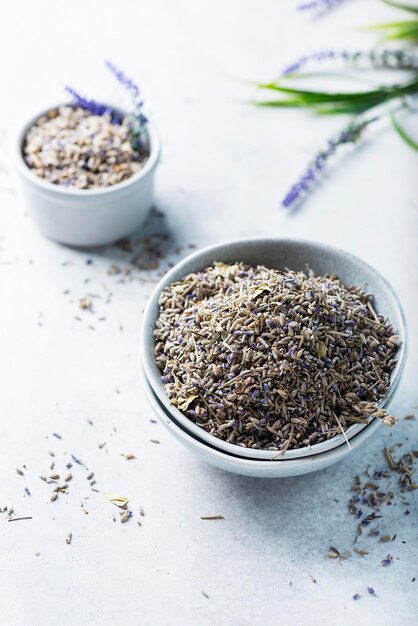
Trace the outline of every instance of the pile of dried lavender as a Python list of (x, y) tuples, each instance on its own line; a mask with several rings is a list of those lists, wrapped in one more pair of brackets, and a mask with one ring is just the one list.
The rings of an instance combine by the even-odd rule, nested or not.
[(148, 156), (145, 150), (138, 151), (133, 148), (129, 118), (125, 118), (121, 121), (112, 118), (111, 113), (99, 115), (81, 107), (61, 106), (38, 119), (35, 125), (30, 128), (26, 136), (23, 148), (25, 162), (38, 176), (53, 184), (86, 189), (111, 186), (126, 180), (142, 168)]
[(244, 447), (284, 451), (318, 443), (331, 438), (353, 423), (366, 421), (368, 416), (380, 417), (387, 425), (395, 424), (395, 419), (376, 406), (386, 393), (396, 361), (397, 338), (390, 323), (376, 313), (369, 295), (354, 287), (346, 287), (336, 276), (315, 276), (312, 272), (276, 271), (262, 266), (252, 267), (239, 262), (231, 265), (216, 263), (202, 271), (189, 275), (165, 289), (160, 298), (160, 310), (154, 333), (156, 363), (163, 373), (162, 380), (171, 402), (202, 428), (220, 438)]

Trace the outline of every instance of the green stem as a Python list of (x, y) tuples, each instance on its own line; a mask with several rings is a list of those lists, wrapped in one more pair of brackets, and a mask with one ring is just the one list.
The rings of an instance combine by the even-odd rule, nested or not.
[(274, 82), (259, 85), (260, 89), (276, 91), (290, 97), (277, 100), (258, 101), (259, 106), (310, 108), (322, 114), (351, 113), (358, 114), (374, 107), (404, 96), (418, 92), (418, 74), (412, 79), (403, 83), (386, 86), (376, 89), (362, 92), (332, 93), (286, 87), (280, 85)]
[(393, 97), (399, 97), (414, 92), (418, 87), (418, 76), (415, 76), (412, 80), (397, 84), (382, 87), (374, 90), (359, 92), (338, 92), (330, 93), (311, 90), (306, 90), (281, 86), (276, 83), (259, 84), (258, 88), (273, 90), (288, 94), (292, 94), (307, 98), (307, 100), (312, 99), (318, 102), (330, 102), (348, 100), (360, 100), (372, 98), (378, 98), (383, 95), (387, 95)]
[(390, 119), (393, 127), (401, 138), (412, 148), (418, 152), (418, 143), (414, 141), (411, 137), (399, 123), (393, 113), (390, 113)]
[(392, 7), (407, 11), (413, 13), (418, 14), (418, 7), (415, 7), (409, 4), (405, 4), (403, 3), (397, 2), (394, 0), (382, 0), (384, 3)]

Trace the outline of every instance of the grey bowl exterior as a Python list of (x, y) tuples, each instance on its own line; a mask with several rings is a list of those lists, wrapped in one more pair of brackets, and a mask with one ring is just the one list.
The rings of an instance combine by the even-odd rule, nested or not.
[(140, 366), (140, 377), (145, 394), (156, 417), (174, 438), (198, 459), (225, 471), (257, 478), (284, 478), (316, 472), (342, 460), (354, 452), (370, 438), (381, 425), (380, 420), (373, 420), (365, 429), (353, 436), (350, 442), (351, 450), (343, 440), (341, 445), (333, 449), (311, 456), (286, 460), (282, 457), (278, 460), (260, 460), (240, 457), (220, 450), (197, 438), (175, 421), (158, 398), (146, 378), (141, 363)]
[(39, 113), (20, 130), (16, 141), (14, 158), (16, 170), (20, 181), (23, 198), (32, 218), (42, 233), (49, 238), (64, 244), (78, 246), (95, 246), (108, 244), (127, 235), (137, 229), (144, 221), (153, 203), (154, 193), (154, 176), (160, 155), (160, 143), (157, 133), (151, 124), (147, 124), (147, 139), (150, 150), (150, 156), (142, 169), (127, 180), (110, 187), (85, 190), (55, 185), (40, 178), (26, 165), (22, 153), (23, 142), (29, 128), (43, 115), (55, 107), (49, 107), (46, 111)]
[[(398, 363), (392, 375), (391, 382), (387, 397), (379, 404), (387, 408), (399, 384), (406, 359), (406, 350), (407, 337), (405, 321), (401, 306), (394, 291), (387, 282), (377, 271), (360, 259), (344, 251), (316, 242), (288, 239), (249, 239), (215, 245), (198, 251), (185, 258), (164, 276), (151, 295), (144, 314), (141, 337), (140, 354), (146, 377), (158, 398), (178, 423), (196, 437), (226, 452), (248, 458), (269, 460), (275, 455), (271, 451), (247, 449), (218, 439), (195, 424), (170, 403), (161, 381), (161, 373), (155, 364), (153, 331), (158, 313), (158, 301), (160, 293), (165, 287), (189, 273), (200, 270), (216, 261), (231, 262), (242, 261), (255, 265), (260, 264), (279, 269), (289, 268), (296, 270), (304, 270), (308, 266), (318, 274), (337, 274), (344, 283), (358, 286), (366, 284), (367, 290), (373, 292), (377, 310), (391, 321), (400, 339), (400, 347), (397, 355)], [(340, 445), (346, 441), (342, 435), (337, 435), (328, 441), (296, 450), (286, 451), (281, 458), (286, 459), (295, 459), (322, 453)], [(346, 430), (346, 436), (350, 439), (358, 434), (366, 425), (356, 424)]]

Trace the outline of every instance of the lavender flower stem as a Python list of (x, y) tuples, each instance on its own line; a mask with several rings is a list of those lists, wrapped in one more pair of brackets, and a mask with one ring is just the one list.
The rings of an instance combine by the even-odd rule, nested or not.
[(88, 100), (82, 96), (72, 88), (66, 85), (65, 90), (73, 97), (75, 105), (90, 111), (93, 115), (102, 115), (112, 113), (108, 107), (104, 105), (96, 103), (94, 100)]
[(312, 10), (321, 12), (325, 12), (336, 7), (346, 0), (312, 0), (299, 5), (298, 5), (297, 9), (301, 11), (308, 11)]
[(418, 55), (407, 50), (397, 49), (389, 49), (365, 51), (359, 51), (337, 50), (327, 49), (329, 50), (321, 50), (308, 55), (304, 55), (283, 70), (282, 75), (294, 74), (298, 72), (308, 64), (312, 63), (319, 63), (328, 60), (340, 60), (357, 65), (364, 61), (373, 68), (406, 69), (418, 69)]
[(133, 102), (134, 109), (131, 115), (130, 123), (132, 139), (132, 147), (136, 150), (140, 150), (142, 146), (141, 143), (141, 138), (148, 120), (143, 113), (143, 102), (140, 87), (128, 77), (110, 61), (106, 61), (106, 66), (116, 78), (127, 90), (129, 92)]
[(282, 201), (282, 206), (286, 209), (293, 209), (297, 203), (301, 201), (311, 189), (314, 184), (318, 179), (322, 171), (331, 157), (335, 154), (339, 147), (346, 144), (353, 144), (361, 137), (364, 131), (372, 122), (376, 121), (380, 117), (376, 116), (375, 117), (360, 121), (353, 121), (343, 130), (334, 137), (329, 140), (327, 146), (317, 154), (308, 166), (300, 178), (290, 189)]

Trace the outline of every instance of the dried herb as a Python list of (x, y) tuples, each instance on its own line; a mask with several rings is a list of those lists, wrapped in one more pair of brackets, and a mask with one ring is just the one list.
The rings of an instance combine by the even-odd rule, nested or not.
[(120, 522), (123, 523), (127, 522), (127, 521), (133, 516), (132, 511), (125, 510), (127, 511), (120, 512)]
[(106, 494), (105, 492), (105, 497), (111, 502), (117, 506), (121, 508), (125, 508), (129, 502), (128, 498), (116, 495), (112, 493), (107, 492)]
[(383, 566), (387, 566), (391, 565), (393, 561), (393, 558), (389, 553), (386, 558), (381, 561), (381, 565)]
[(317, 276), (312, 272), (281, 271), (237, 263), (230, 265), (216, 264), (170, 285), (160, 295), (160, 310), (154, 333), (156, 363), (162, 372), (162, 381), (170, 401), (195, 423), (216, 437), (244, 447), (284, 451), (323, 442), (346, 430), (352, 424), (378, 417), (387, 425), (394, 425), (395, 419), (378, 406), (385, 397), (396, 362), (397, 338), (390, 323), (375, 312), (370, 295), (355, 287), (346, 287), (336, 276)]
[(369, 552), (365, 550), (361, 549), (359, 549), (355, 548), (354, 551), (359, 555), (363, 557), (369, 554)]

